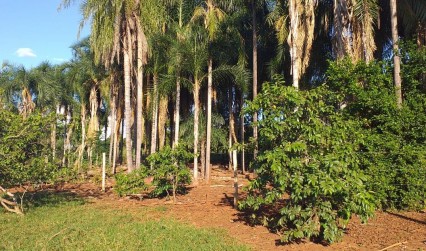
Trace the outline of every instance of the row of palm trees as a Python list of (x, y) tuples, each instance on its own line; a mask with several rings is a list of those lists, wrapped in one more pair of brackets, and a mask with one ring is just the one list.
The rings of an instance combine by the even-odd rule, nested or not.
[[(416, 37), (418, 41), (425, 41), (426, 2), (411, 0), (179, 0), (89, 0), (81, 2), (82, 26), (90, 22), (91, 36), (72, 47), (74, 58), (69, 62), (55, 67), (45, 63), (31, 70), (7, 65), (3, 65), (0, 86), (1, 103), (17, 108), (25, 117), (36, 108), (55, 114), (59, 111), (63, 150), (61, 164), (81, 167), (85, 158), (91, 160), (100, 132), (106, 137), (109, 131), (109, 161), (114, 172), (120, 157), (120, 149), (125, 149), (126, 163), (129, 172), (139, 167), (144, 156), (153, 153), (167, 144), (178, 145), (183, 137), (192, 144), (194, 156), (194, 179), (199, 179), (199, 162), (202, 177), (209, 181), (212, 145), (217, 151), (219, 143), (228, 150), (231, 163), (236, 152), (232, 147), (237, 143), (243, 143), (252, 135), (253, 156), (257, 154), (258, 129), (256, 125), (259, 114), (239, 116), (246, 100), (256, 97), (261, 82), (266, 81), (274, 74), (281, 74), (296, 88), (308, 88), (324, 80), (327, 60), (339, 60), (347, 56), (354, 61), (386, 58), (394, 54), (396, 100), (401, 106), (402, 97), (398, 66), (397, 40), (401, 37)], [(56, 125), (52, 125), (51, 146), (55, 157), (57, 136)], [(241, 154), (241, 168), (245, 171), (244, 150)], [(74, 1), (64, 0), (61, 7), (68, 7)], [(253, 122), (251, 131), (244, 128), (249, 120)], [(125, 147), (120, 147), (123, 138), (125, 138)], [(227, 141), (223, 131), (228, 128)]]

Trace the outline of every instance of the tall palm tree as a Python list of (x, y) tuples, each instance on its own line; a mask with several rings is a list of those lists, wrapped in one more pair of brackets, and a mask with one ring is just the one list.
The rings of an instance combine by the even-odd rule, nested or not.
[[(83, 16), (82, 25), (88, 20), (91, 20), (91, 30), (92, 30), (90, 42), (93, 50), (96, 62), (104, 64), (108, 68), (115, 62), (119, 62), (123, 59), (123, 64), (125, 92), (124, 96), (125, 102), (125, 112), (126, 138), (126, 154), (128, 173), (133, 170), (131, 125), (131, 117), (132, 113), (131, 100), (131, 92), (133, 72), (133, 61), (139, 57), (142, 65), (145, 63), (144, 51), (148, 51), (145, 47), (147, 44), (143, 31), (139, 25), (141, 18), (141, 4), (139, 0), (130, 0), (126, 1), (116, 0), (103, 1), (99, 0), (89, 0), (83, 2), (81, 7)], [(139, 86), (141, 83), (142, 67), (138, 67), (137, 71)], [(63, 0), (62, 5), (67, 6), (70, 4), (71, 0)], [(133, 49), (138, 46), (142, 46), (141, 50)], [(138, 38), (142, 40), (138, 44)], [(137, 107), (141, 108), (141, 104)]]
[[(204, 22), (204, 28), (206, 29), (209, 43), (211, 43), (216, 37), (220, 27), (221, 23), (224, 19), (226, 15), (224, 11), (212, 0), (206, 0), (201, 3), (194, 11), (193, 20), (202, 19)], [(205, 170), (205, 178), (208, 183), (210, 176), (211, 168), (210, 164), (211, 146), (211, 125), (212, 103), (213, 81), (213, 59), (211, 54), (208, 59), (208, 69), (207, 92), (207, 124), (206, 157)]]

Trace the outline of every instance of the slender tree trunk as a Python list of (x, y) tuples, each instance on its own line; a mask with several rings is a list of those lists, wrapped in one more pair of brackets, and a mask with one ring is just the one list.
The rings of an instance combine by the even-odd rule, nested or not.
[(71, 124), (72, 115), (69, 106), (67, 106), (66, 109), (67, 112), (66, 113), (64, 124), (65, 125), (65, 129), (64, 148), (62, 161), (62, 165), (63, 167), (68, 166), (70, 162), (69, 157), (70, 159), (71, 142), (71, 138), (74, 126), (72, 122)]
[(206, 143), (206, 160), (205, 167), (206, 173), (205, 178), (208, 183), (210, 179), (211, 167), (210, 163), (211, 151), (211, 133), (212, 117), (211, 119), (212, 113), (212, 95), (213, 81), (212, 70), (213, 64), (212, 59), (211, 57), (208, 61), (208, 84), (207, 105), (207, 122)]
[[(244, 128), (245, 130), (244, 121), (244, 115), (243, 111), (244, 101), (244, 95), (242, 91), (241, 90), (240, 103), (240, 142), (243, 146), (244, 144)], [(245, 151), (244, 147), (242, 147), (241, 152), (241, 161), (242, 171), (244, 175), (246, 171), (245, 168)]]
[(395, 91), (397, 102), (397, 107), (400, 108), (402, 107), (402, 93), (401, 86), (400, 65), (400, 58), (398, 48), (399, 50), (398, 42), (399, 38), (398, 37), (397, 13), (397, 7), (396, 0), (390, 0), (391, 14), (391, 19), (392, 37), (394, 56), (394, 77)]
[(194, 101), (194, 128), (193, 126), (194, 132), (194, 165), (193, 169), (194, 183), (196, 184), (198, 181), (198, 149), (199, 131), (198, 126), (199, 128), (199, 111), (200, 107), (199, 94), (200, 88), (197, 76), (195, 76), (195, 83), (193, 91)]
[(83, 157), (84, 150), (86, 146), (86, 108), (84, 103), (83, 103), (80, 105), (81, 109), (81, 131), (82, 129), (81, 136), (81, 143), (78, 149), (78, 157), (75, 162), (74, 165), (79, 171), (82, 165)]
[[(256, 11), (256, 0), (252, 0), (252, 26), (253, 26), (252, 30), (253, 42), (252, 40), (253, 50), (253, 100), (257, 97), (258, 83), (258, 75), (257, 44), (257, 32)], [(253, 155), (254, 153), (254, 158), (256, 158), (258, 153), (258, 129), (257, 124), (258, 118), (258, 114), (256, 111), (253, 115), (253, 136), (255, 143), (254, 150)]]
[(174, 113), (174, 125), (175, 123), (174, 130), (174, 136), (173, 147), (175, 147), (178, 145), (179, 141), (179, 136), (180, 118), (180, 96), (181, 88), (180, 77), (178, 77), (176, 84), (176, 95)]
[(116, 174), (116, 170), (117, 158), (119, 154), (120, 140), (122, 133), (120, 133), (120, 128), (122, 128), (121, 124), (124, 122), (122, 120), (120, 116), (120, 118), (118, 118), (116, 122), (116, 126), (114, 136), (113, 154), (112, 159), (112, 174)]
[[(108, 163), (112, 166), (112, 161), (113, 149), (115, 141), (115, 137), (116, 119), (116, 97), (114, 92), (113, 90), (112, 92), (110, 104), (110, 120), (109, 118), (110, 126), (110, 140)], [(112, 87), (112, 90), (115, 88), (113, 87)]]
[(159, 103), (158, 120), (158, 131), (159, 145), (159, 149), (161, 149), (164, 147), (166, 139), (166, 125), (167, 121), (168, 103), (168, 97), (166, 96), (161, 96), (160, 99)]
[(57, 127), (56, 122), (56, 113), (55, 116), (55, 121), (52, 123), (51, 128), (51, 141), (52, 157), (54, 161), (56, 157), (56, 131)]
[[(138, 168), (140, 167), (141, 157), (141, 147), (143, 134), (142, 133), (143, 127), (142, 123), (143, 95), (143, 65), (140, 58), (138, 60), (137, 85), (137, 128), (136, 149), (136, 162), (135, 167)], [(141, 46), (139, 41), (138, 42), (138, 56), (142, 56), (139, 54), (141, 54), (139, 46)]]
[(206, 161), (206, 138), (202, 137), (204, 138), (201, 138), (200, 147), (200, 160), (201, 172), (201, 176), (199, 177), (205, 177), (206, 171), (205, 165)]
[[(230, 92), (230, 115), (229, 130), (231, 133), (231, 148), (235, 143), (239, 142), (237, 140), (236, 134), (235, 117), (234, 112), (235, 114), (235, 109), (234, 104), (236, 103), (235, 101), (235, 97), (236, 91), (234, 86), (232, 86)], [(237, 165), (237, 152), (234, 148), (231, 152), (232, 162), (231, 160), (232, 166), (235, 169)]]
[(297, 61), (299, 56), (297, 52), (297, 48), (299, 19), (298, 15), (299, 15), (297, 8), (296, 0), (289, 0), (289, 9), (290, 25), (289, 44), (290, 48), (291, 64), (291, 68), (293, 80), (293, 84), (292, 84), (297, 90), (299, 87), (299, 69)]
[(144, 135), (143, 115), (142, 110), (143, 112), (143, 82), (144, 64), (146, 64), (146, 56), (147, 44), (145, 35), (140, 21), (138, 17), (136, 21), (137, 27), (137, 53), (138, 57), (137, 62), (137, 128), (136, 151), (136, 168), (140, 168), (141, 154), (141, 146)]
[(154, 73), (153, 78), (153, 94), (152, 107), (153, 105), (152, 114), (152, 119), (151, 138), (151, 149), (150, 153), (152, 154), (156, 152), (157, 146), (157, 142), (158, 114), (158, 77), (156, 73)]
[(232, 149), (231, 151), (232, 145), (232, 137), (231, 122), (232, 118), (233, 120), (232, 109), (232, 88), (230, 85), (228, 88), (228, 103), (229, 121), (228, 140), (228, 159), (229, 157), (228, 164), (228, 169), (230, 172), (233, 168), (232, 161)]
[(128, 30), (126, 38), (128, 43), (124, 50), (124, 71), (125, 97), (125, 126), (126, 148), (127, 171), (130, 173), (133, 169), (132, 150), (131, 122), (131, 116), (132, 111), (131, 106), (131, 81), (130, 56), (131, 50), (130, 33)]

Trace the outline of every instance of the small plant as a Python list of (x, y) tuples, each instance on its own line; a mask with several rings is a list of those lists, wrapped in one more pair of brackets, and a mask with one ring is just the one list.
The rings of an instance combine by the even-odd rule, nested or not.
[(124, 196), (140, 192), (141, 190), (145, 190), (148, 188), (146, 183), (145, 185), (145, 180), (148, 176), (148, 171), (145, 166), (135, 170), (130, 173), (119, 173), (115, 175), (116, 182), (115, 191), (119, 196)]
[(159, 196), (166, 193), (168, 196), (170, 191), (172, 191), (174, 202), (176, 202), (176, 193), (185, 189), (185, 185), (191, 183), (191, 176), (189, 168), (187, 167), (187, 163), (193, 158), (193, 154), (188, 151), (185, 146), (181, 145), (173, 149), (168, 146), (165, 147), (158, 152), (151, 155), (147, 158), (148, 161), (152, 167), (151, 173), (154, 178), (153, 182), (156, 187), (152, 193), (155, 196)]

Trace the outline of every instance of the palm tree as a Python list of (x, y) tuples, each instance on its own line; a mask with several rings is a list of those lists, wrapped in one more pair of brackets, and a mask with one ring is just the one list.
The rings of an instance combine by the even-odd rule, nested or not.
[[(133, 62), (136, 59), (141, 61), (137, 70), (137, 76), (139, 87), (142, 86), (142, 66), (146, 61), (146, 54), (145, 56), (147, 42), (140, 24), (141, 20), (141, 4), (139, 0), (122, 1), (118, 0), (103, 1), (97, 0), (84, 1), (81, 7), (83, 16), (82, 26), (86, 20), (92, 20), (91, 27), (91, 46), (93, 50), (95, 58), (95, 62), (104, 64), (108, 68), (115, 62), (120, 63), (122, 57), (123, 61), (124, 79), (125, 119), (126, 149), (126, 153), (128, 172), (133, 171), (132, 148), (131, 125), (132, 106), (131, 108), (131, 92), (133, 72)], [(63, 0), (62, 6), (68, 6), (72, 0)], [(142, 46), (139, 50), (133, 49), (138, 46)], [(141, 100), (138, 107), (141, 108)], [(136, 50), (137, 56), (133, 54)], [(139, 116), (142, 113), (138, 112)]]
[[(207, 32), (209, 44), (216, 38), (221, 23), (224, 19), (226, 14), (222, 9), (217, 6), (213, 0), (206, 0), (201, 3), (194, 11), (193, 20), (203, 19), (204, 23), (204, 27)], [(211, 125), (212, 103), (213, 79), (213, 60), (210, 54), (208, 59), (208, 63), (207, 98), (207, 136), (206, 149), (205, 178), (207, 182), (209, 181), (211, 168), (210, 164), (211, 146)]]
[(377, 0), (334, 0), (333, 13), (333, 34), (332, 38), (333, 46), (333, 52), (336, 59), (341, 59), (346, 56), (350, 57), (354, 60), (363, 60), (369, 63), (374, 57), (374, 53), (376, 49), (376, 44), (374, 38), (374, 27), (376, 24), (379, 17), (379, 6)]

